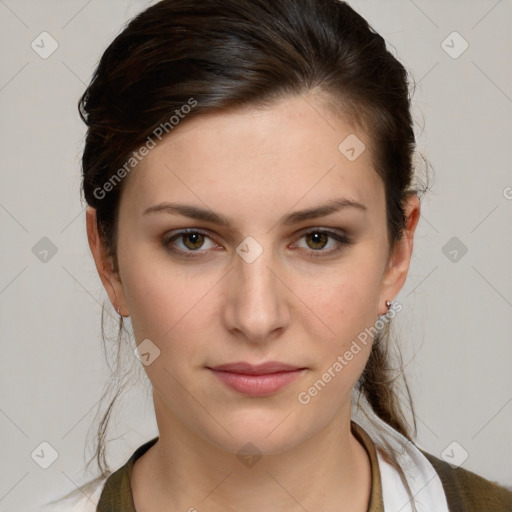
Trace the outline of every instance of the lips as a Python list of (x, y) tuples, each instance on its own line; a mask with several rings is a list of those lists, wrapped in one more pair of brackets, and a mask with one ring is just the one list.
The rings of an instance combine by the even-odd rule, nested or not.
[(240, 362), (232, 363), (216, 366), (210, 369), (221, 371), (251, 375), (263, 375), (273, 373), (293, 371), (301, 368), (277, 362), (271, 361), (257, 365), (253, 365), (245, 362)]
[(228, 387), (240, 393), (251, 396), (266, 396), (271, 395), (282, 389), (302, 374), (307, 369), (278, 362), (272, 361), (261, 364), (255, 365), (245, 362), (238, 362), (225, 364), (207, 368)]

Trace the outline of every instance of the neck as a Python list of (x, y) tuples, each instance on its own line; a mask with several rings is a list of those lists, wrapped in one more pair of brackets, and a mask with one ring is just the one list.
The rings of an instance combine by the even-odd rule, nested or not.
[(357, 512), (366, 512), (371, 488), (371, 475), (369, 459), (365, 450), (350, 431), (350, 410), (336, 417), (327, 427), (299, 445), (278, 454), (264, 454), (259, 460), (240, 457), (212, 445), (188, 430), (175, 418), (157, 416), (160, 435), (158, 441), (134, 465), (132, 477), (132, 489), (137, 510), (167, 511), (174, 510), (192, 511), (206, 509), (212, 512), (278, 510), (283, 512), (302, 510), (329, 510)]

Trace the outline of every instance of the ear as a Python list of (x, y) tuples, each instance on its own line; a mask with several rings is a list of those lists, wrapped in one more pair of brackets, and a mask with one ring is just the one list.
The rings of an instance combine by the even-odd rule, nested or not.
[(122, 284), (118, 273), (116, 272), (112, 256), (109, 256), (98, 229), (96, 213), (96, 209), (88, 206), (86, 210), (86, 223), (88, 240), (98, 273), (111, 302), (115, 310), (119, 307), (119, 313), (123, 316), (128, 316)]
[(401, 239), (397, 241), (394, 248), (391, 253), (386, 271), (383, 277), (379, 304), (381, 308), (384, 307), (384, 312), (378, 314), (385, 314), (386, 310), (384, 305), (387, 299), (392, 301), (403, 287), (408, 273), (413, 247), (414, 234), (420, 217), (420, 201), (418, 197), (415, 193), (411, 193), (407, 198), (405, 207), (406, 225)]

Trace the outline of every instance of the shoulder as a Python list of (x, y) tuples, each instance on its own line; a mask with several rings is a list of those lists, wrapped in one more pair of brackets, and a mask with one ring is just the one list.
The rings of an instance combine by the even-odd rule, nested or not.
[[(414, 496), (417, 496), (423, 510), (459, 512), (512, 512), (512, 491), (497, 483), (488, 480), (477, 474), (462, 468), (457, 468), (431, 454), (415, 443), (405, 437), (373, 413), (370, 417), (360, 416), (378, 450), (382, 479), (385, 510), (402, 510), (401, 506), (394, 507), (394, 498), (400, 488), (402, 476), (406, 479)], [(403, 471), (403, 475), (397, 475), (394, 466), (389, 465), (387, 459), (380, 457), (381, 450), (385, 454), (392, 452)], [(386, 508), (386, 497), (391, 506)], [(437, 506), (430, 506), (433, 502)]]
[[(481, 476), (468, 470), (458, 467), (457, 468), (425, 451), (420, 449), (421, 453), (427, 458), (438, 474), (443, 486), (451, 510), (457, 510), (471, 512), (512, 512), (512, 492), (504, 487)], [(456, 504), (456, 508), (452, 508), (452, 504)]]
[[(62, 494), (53, 500), (45, 503), (39, 512), (97, 512), (98, 508), (113, 510), (133, 510), (130, 477), (134, 462), (146, 451), (159, 440), (157, 436), (137, 448), (125, 464), (118, 469), (105, 475), (101, 475), (66, 494)], [(112, 504), (117, 507), (122, 503), (121, 508), (112, 508)]]

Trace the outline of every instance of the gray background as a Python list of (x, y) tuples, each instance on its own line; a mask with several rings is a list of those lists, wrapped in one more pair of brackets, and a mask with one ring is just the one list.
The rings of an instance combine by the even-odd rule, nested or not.
[[(409, 278), (398, 299), (405, 306), (396, 321), (418, 418), (418, 444), (439, 457), (447, 452), (464, 462), (461, 466), (508, 486), (512, 485), (512, 337), (512, 175), (511, 171), (512, 111), (511, 87), (512, 7), (511, 0), (447, 1), (408, 0), (394, 1), (361, 0), (349, 2), (383, 35), (418, 83), (414, 109), (419, 147), (436, 170), (432, 190), (425, 196)], [(0, 478), (0, 511), (36, 511), (38, 504), (94, 476), (83, 472), (85, 457), (91, 455), (92, 424), (108, 371), (101, 347), (100, 324), (101, 303), (107, 301), (87, 246), (83, 206), (79, 199), (80, 170), (79, 161), (85, 131), (75, 107), (101, 53), (127, 20), (151, 2), (120, 0), (0, 0), (0, 128), (1, 132), (0, 215), (0, 319), (1, 333), (0, 382), (0, 432), (2, 443)], [(157, 433), (145, 382), (134, 378), (132, 391), (121, 402), (110, 437), (121, 437), (109, 443), (111, 467), (120, 466), (139, 445)], [(59, 43), (56, 51), (44, 60), (30, 45), (45, 30)], [(44, 470), (30, 456), (46, 440), (58, 453), (58, 459)], [(48, 237), (58, 252), (40, 253)], [(458, 31), (470, 47), (455, 59), (464, 42), (451, 33)]]

